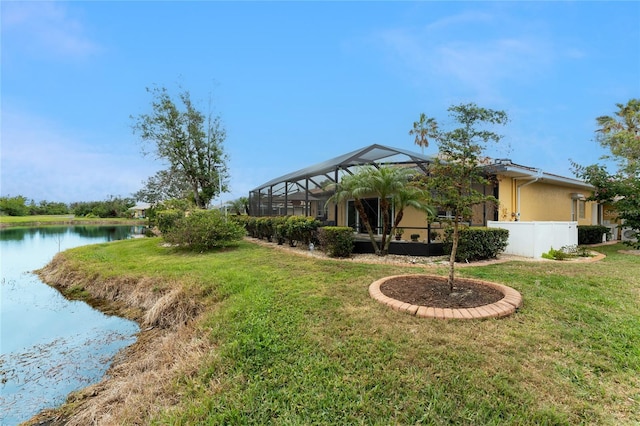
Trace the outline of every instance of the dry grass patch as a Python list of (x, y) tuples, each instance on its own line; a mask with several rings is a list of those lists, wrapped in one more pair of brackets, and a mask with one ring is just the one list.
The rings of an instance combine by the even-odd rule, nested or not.
[(170, 331), (157, 329), (146, 331), (140, 334), (136, 343), (122, 352), (101, 382), (71, 394), (63, 411), (50, 410), (41, 414), (39, 418), (71, 426), (82, 426), (90, 424), (117, 425), (128, 424), (147, 424), (148, 420), (162, 411), (179, 403), (181, 395), (175, 392), (174, 384), (177, 377), (190, 377), (196, 374), (202, 364), (209, 360), (214, 348), (209, 340), (190, 324), (177, 327)]
[(72, 298), (81, 299), (107, 313), (120, 315), (139, 322), (142, 328), (150, 327), (172, 328), (185, 324), (194, 318), (202, 311), (203, 307), (197, 300), (195, 289), (176, 281), (165, 281), (160, 278), (127, 276), (103, 276), (98, 272), (88, 273), (63, 254), (58, 254), (48, 265), (38, 271), (40, 278)]
[(157, 326), (163, 328), (169, 328), (186, 324), (198, 315), (201, 308), (196, 300), (188, 295), (183, 288), (176, 288), (163, 295), (147, 310), (142, 323), (145, 326)]
[(189, 377), (195, 374), (213, 351), (213, 343), (198, 328), (198, 318), (204, 308), (194, 287), (177, 282), (164, 282), (160, 279), (151, 277), (114, 276), (104, 277), (98, 272), (85, 271), (70, 257), (60, 253), (44, 268), (38, 272), (43, 281), (55, 286), (64, 294), (85, 300), (105, 312), (119, 315), (138, 321), (142, 328), (135, 343), (121, 352), (101, 382), (71, 394), (62, 410), (48, 410), (35, 417), (32, 422), (48, 421), (54, 424), (76, 425), (97, 424), (144, 424), (157, 413), (178, 403), (180, 398), (173, 387), (178, 377)]

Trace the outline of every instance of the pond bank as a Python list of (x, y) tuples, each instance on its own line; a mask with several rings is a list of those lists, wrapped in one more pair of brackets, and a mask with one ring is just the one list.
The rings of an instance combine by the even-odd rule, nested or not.
[(24, 424), (31, 425), (139, 424), (151, 418), (154, 414), (176, 404), (178, 396), (172, 390), (172, 384), (177, 377), (194, 374), (212, 348), (208, 339), (200, 335), (197, 320), (203, 309), (196, 300), (195, 294), (190, 294), (179, 282), (169, 283), (154, 279), (133, 279), (129, 277), (116, 277), (104, 279), (81, 270), (61, 253), (38, 273), (42, 281), (54, 287), (70, 298), (83, 300), (105, 313), (124, 317), (138, 322), (141, 328), (135, 343), (120, 353), (100, 382), (73, 393), (61, 407), (41, 412)]
[(0, 221), (0, 229), (4, 229), (18, 227), (26, 227), (57, 226), (75, 226), (88, 225), (111, 226), (119, 225), (142, 226), (146, 225), (147, 221), (143, 221), (134, 219), (107, 219), (93, 218), (89, 219), (81, 218), (70, 218), (66, 219), (22, 221), (12, 222)]

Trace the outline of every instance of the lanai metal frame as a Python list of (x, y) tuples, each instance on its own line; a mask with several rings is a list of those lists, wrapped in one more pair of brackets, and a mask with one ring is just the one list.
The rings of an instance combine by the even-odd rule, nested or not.
[[(292, 214), (297, 214), (307, 216), (315, 215), (320, 221), (326, 221), (328, 216), (325, 209), (326, 201), (333, 195), (335, 186), (345, 174), (353, 174), (358, 167), (369, 165), (376, 167), (391, 165), (417, 168), (427, 174), (427, 164), (433, 161), (433, 157), (402, 149), (376, 144), (365, 147), (279, 177), (269, 181), (250, 191), (249, 198), (251, 216), (278, 216)], [(337, 206), (335, 206), (336, 211), (333, 217), (337, 217)]]

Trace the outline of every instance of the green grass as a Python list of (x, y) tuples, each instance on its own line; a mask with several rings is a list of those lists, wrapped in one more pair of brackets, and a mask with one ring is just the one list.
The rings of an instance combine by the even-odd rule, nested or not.
[(7, 226), (36, 226), (45, 225), (74, 224), (100, 223), (105, 224), (127, 224), (131, 223), (140, 224), (147, 222), (134, 219), (112, 218), (94, 218), (76, 217), (73, 215), (69, 214), (67, 215), (39, 215), (17, 216), (0, 216), (0, 225)]
[(387, 425), (392, 424), (533, 425), (640, 424), (640, 257), (616, 253), (620, 245), (597, 248), (607, 254), (607, 259), (593, 263), (551, 262), (518, 262), (457, 269), (459, 274), (506, 284), (523, 293), (524, 305), (517, 314), (500, 320), (448, 321), (418, 318), (391, 310), (368, 297), (368, 284), (382, 277), (399, 273), (446, 272), (440, 270), (314, 259), (286, 253), (244, 242), (235, 248), (203, 254), (191, 254), (161, 247), (158, 239), (138, 239), (83, 247), (65, 252), (85, 272), (102, 276), (152, 277), (164, 283), (175, 282), (197, 291), (208, 309), (198, 326), (217, 348), (201, 363), (197, 374), (176, 378), (172, 386), (177, 405), (148, 421), (157, 424), (279, 424), (286, 425), (339, 424)]

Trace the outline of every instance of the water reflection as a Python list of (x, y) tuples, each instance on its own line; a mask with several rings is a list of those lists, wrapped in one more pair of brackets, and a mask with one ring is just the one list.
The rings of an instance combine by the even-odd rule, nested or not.
[(5, 229), (0, 232), (0, 241), (20, 241), (30, 238), (38, 238), (40, 239), (53, 238), (57, 240), (62, 236), (67, 235), (74, 235), (91, 239), (98, 239), (102, 242), (126, 239), (133, 235), (142, 233), (144, 228), (140, 226), (135, 227), (127, 226), (47, 226), (49, 227), (29, 228), (9, 228)]
[(100, 380), (114, 355), (122, 348), (134, 342), (138, 328), (135, 323), (117, 317), (107, 316), (93, 309), (83, 302), (65, 300), (58, 291), (42, 283), (31, 271), (45, 265), (58, 251), (82, 245), (124, 239), (139, 231), (128, 226), (74, 226), (70, 227), (54, 227), (7, 229), (0, 231), (0, 262), (2, 274), (0, 286), (0, 330), (1, 334), (0, 361), (0, 424), (11, 425), (26, 420), (44, 408), (57, 406), (64, 401), (68, 393)]

